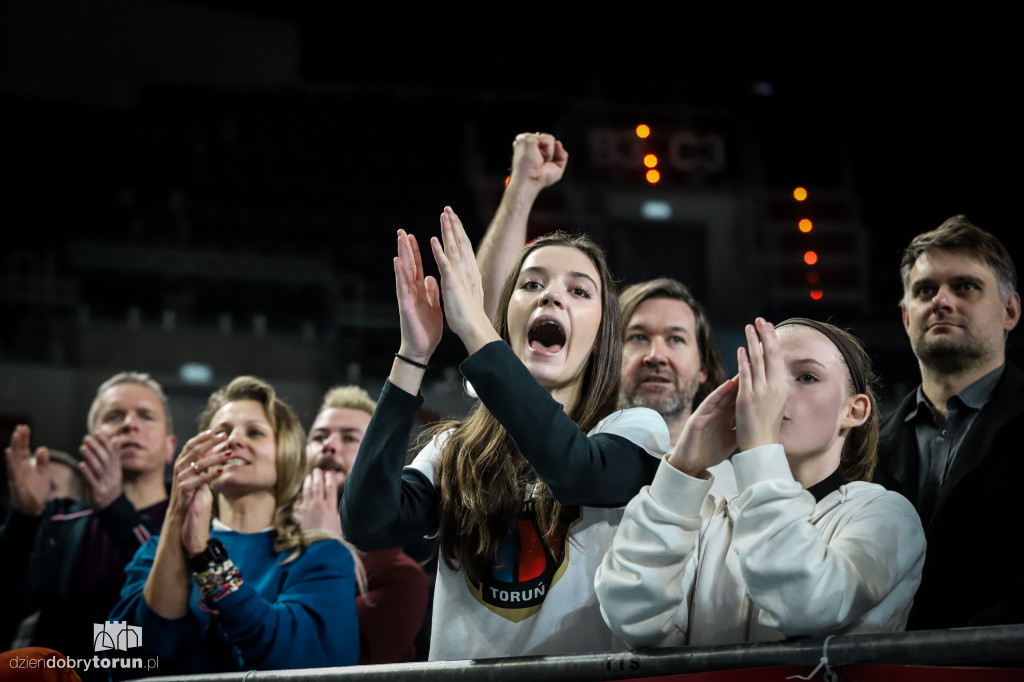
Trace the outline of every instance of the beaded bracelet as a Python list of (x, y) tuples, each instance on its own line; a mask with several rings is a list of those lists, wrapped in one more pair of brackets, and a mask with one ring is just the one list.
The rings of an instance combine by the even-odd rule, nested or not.
[(212, 564), (206, 570), (192, 574), (205, 601), (216, 602), (237, 590), (244, 582), (241, 573), (229, 557), (219, 564)]

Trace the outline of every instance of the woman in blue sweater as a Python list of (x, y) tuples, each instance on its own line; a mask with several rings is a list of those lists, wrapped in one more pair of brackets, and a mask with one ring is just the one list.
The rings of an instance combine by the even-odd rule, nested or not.
[(200, 433), (185, 445), (175, 464), (171, 496), (161, 534), (142, 546), (126, 570), (126, 583), (109, 620), (142, 627), (142, 648), (160, 659), (160, 674), (340, 666), (356, 664), (359, 652), (356, 606), (356, 561), (343, 542), (326, 534), (303, 533), (292, 511), (304, 477), (304, 431), (292, 410), (277, 397), (272, 386), (256, 378), (243, 375), (212, 394), (200, 420)]

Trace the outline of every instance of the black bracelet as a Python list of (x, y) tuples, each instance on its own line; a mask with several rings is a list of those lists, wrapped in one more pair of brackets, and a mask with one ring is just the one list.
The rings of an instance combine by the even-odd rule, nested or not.
[(202, 552), (186, 559), (186, 563), (189, 569), (193, 574), (203, 572), (213, 565), (218, 565), (227, 561), (228, 557), (225, 546), (216, 538), (210, 538), (206, 549)]
[(398, 353), (395, 353), (394, 356), (399, 359), (407, 363), (423, 370), (427, 370), (429, 367), (429, 365), (415, 361), (404, 356)]

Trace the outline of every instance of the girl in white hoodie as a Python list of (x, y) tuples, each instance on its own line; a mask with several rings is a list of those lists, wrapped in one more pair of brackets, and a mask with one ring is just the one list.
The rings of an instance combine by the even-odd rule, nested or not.
[[(632, 647), (722, 644), (783, 639), (787, 637), (903, 630), (920, 578), (925, 552), (924, 533), (917, 513), (905, 498), (870, 482), (876, 459), (878, 416), (869, 357), (854, 336), (831, 325), (796, 317), (775, 327), (760, 318), (746, 327), (747, 347), (738, 349), (738, 376), (722, 384), (692, 415), (674, 450), (663, 459), (654, 480), (631, 501), (595, 580), (602, 613), (610, 628)], [(713, 478), (706, 469), (731, 456), (739, 493), (726, 499), (708, 494)]]

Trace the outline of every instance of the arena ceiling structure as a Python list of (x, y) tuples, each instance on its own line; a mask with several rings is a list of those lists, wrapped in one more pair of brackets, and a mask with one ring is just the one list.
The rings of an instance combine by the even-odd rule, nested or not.
[[(899, 251), (913, 235), (961, 212), (1003, 239), (1019, 262), (1024, 256), (1015, 213), (1021, 148), (1014, 51), (995, 18), (943, 20), (925, 32), (912, 18), (826, 17), (703, 12), (687, 6), (610, 8), (490, 6), (435, 9), (326, 3), (195, 0), (42, 0), (5, 4), (0, 13), (0, 96), (7, 118), (6, 159), (15, 172), (6, 185), (4, 288), (0, 361), (107, 371), (113, 363), (152, 363), (155, 372), (176, 377), (184, 356), (206, 358), (214, 377), (263, 363), (271, 376), (307, 381), (312, 396), (327, 382), (382, 375), (391, 360), (396, 320), (389, 260), (396, 226), (430, 231), (445, 202), (460, 208), (477, 239), (498, 202), (516, 132), (547, 129), (567, 141), (571, 156), (566, 179), (539, 210), (537, 230), (567, 221), (605, 234), (627, 278), (648, 276), (665, 253), (703, 299), (713, 303), (716, 328), (730, 330), (763, 304), (784, 315), (788, 299), (768, 300), (775, 285), (755, 268), (759, 247), (748, 239), (772, 212), (770, 196), (785, 198), (799, 184), (841, 196), (843, 220), (856, 227), (861, 304), (843, 313), (874, 344), (887, 368), (913, 368), (897, 314)], [(722, 248), (712, 240), (721, 220), (680, 219), (678, 232), (606, 213), (610, 200), (650, 194), (641, 166), (602, 166), (595, 161), (594, 140), (627, 136), (643, 121), (655, 126), (663, 156), (692, 135), (725, 140), (725, 172), (667, 171), (656, 190), (710, 206), (724, 193), (739, 229)], [(459, 346), (448, 342), (441, 366), (457, 366)], [(167, 341), (166, 333), (195, 327), (195, 337)], [(121, 347), (127, 332), (150, 335)], [(291, 340), (267, 350), (279, 330)], [(231, 345), (244, 336), (264, 345)]]

